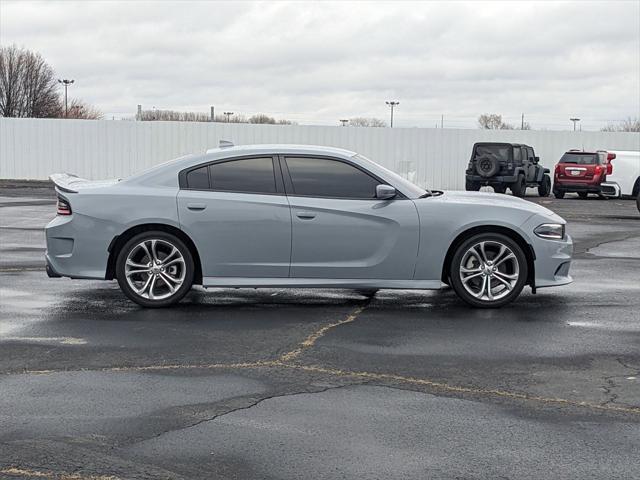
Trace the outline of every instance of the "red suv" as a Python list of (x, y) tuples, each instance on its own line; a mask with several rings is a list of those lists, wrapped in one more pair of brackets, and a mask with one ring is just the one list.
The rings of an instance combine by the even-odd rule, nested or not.
[(606, 180), (606, 176), (612, 173), (612, 167), (611, 160), (615, 159), (615, 154), (604, 151), (588, 152), (576, 150), (570, 150), (564, 154), (558, 163), (555, 167), (553, 192), (556, 198), (563, 198), (566, 192), (576, 192), (582, 198), (586, 198), (589, 193), (602, 195), (601, 184)]

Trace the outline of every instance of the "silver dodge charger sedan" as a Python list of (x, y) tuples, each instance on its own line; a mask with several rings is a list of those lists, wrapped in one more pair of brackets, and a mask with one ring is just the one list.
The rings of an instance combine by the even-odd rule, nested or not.
[(69, 174), (52, 174), (58, 196), (57, 215), (46, 227), (46, 270), (51, 277), (117, 280), (125, 296), (145, 307), (164, 307), (178, 302), (195, 284), (205, 287), (263, 287), (344, 288), (360, 290), (391, 289), (439, 289), (449, 284), (461, 299), (475, 307), (500, 307), (514, 300), (527, 284), (533, 289), (571, 283), (569, 270), (573, 246), (562, 218), (541, 206), (513, 197), (487, 193), (426, 191), (357, 153), (329, 147), (286, 145), (223, 146), (200, 155), (184, 156), (122, 180), (88, 181)]

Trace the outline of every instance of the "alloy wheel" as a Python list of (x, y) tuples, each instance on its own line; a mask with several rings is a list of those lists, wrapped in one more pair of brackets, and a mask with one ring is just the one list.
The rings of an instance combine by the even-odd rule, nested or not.
[(168, 241), (160, 239), (146, 239), (135, 246), (130, 250), (125, 262), (125, 274), (127, 283), (138, 296), (151, 300), (162, 300), (170, 297), (178, 291), (185, 281), (186, 269), (185, 260), (179, 249)]
[(462, 284), (466, 291), (478, 300), (487, 301), (495, 301), (503, 298), (513, 291), (519, 279), (520, 267), (517, 257), (509, 247), (497, 241), (490, 240), (477, 242), (467, 250), (462, 257), (459, 273)]

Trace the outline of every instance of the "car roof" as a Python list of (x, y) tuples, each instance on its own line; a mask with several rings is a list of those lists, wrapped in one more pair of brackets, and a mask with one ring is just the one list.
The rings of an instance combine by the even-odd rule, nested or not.
[(505, 142), (476, 142), (473, 147), (477, 146), (496, 145), (512, 146), (519, 147), (517, 146), (533, 148), (528, 145), (524, 144)]
[(296, 153), (301, 154), (332, 155), (342, 157), (351, 157), (357, 154), (355, 152), (341, 148), (333, 147), (312, 145), (290, 144), (257, 144), (255, 145), (240, 145), (207, 149), (205, 155), (215, 157), (223, 157), (249, 155), (264, 153), (265, 154), (273, 154), (277, 153), (288, 154)]

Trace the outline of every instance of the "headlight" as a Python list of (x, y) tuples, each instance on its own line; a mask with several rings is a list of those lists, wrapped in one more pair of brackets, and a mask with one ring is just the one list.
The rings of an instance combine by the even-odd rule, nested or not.
[(565, 235), (565, 225), (561, 224), (542, 224), (534, 229), (534, 233), (538, 236), (545, 239), (549, 239), (562, 240)]

